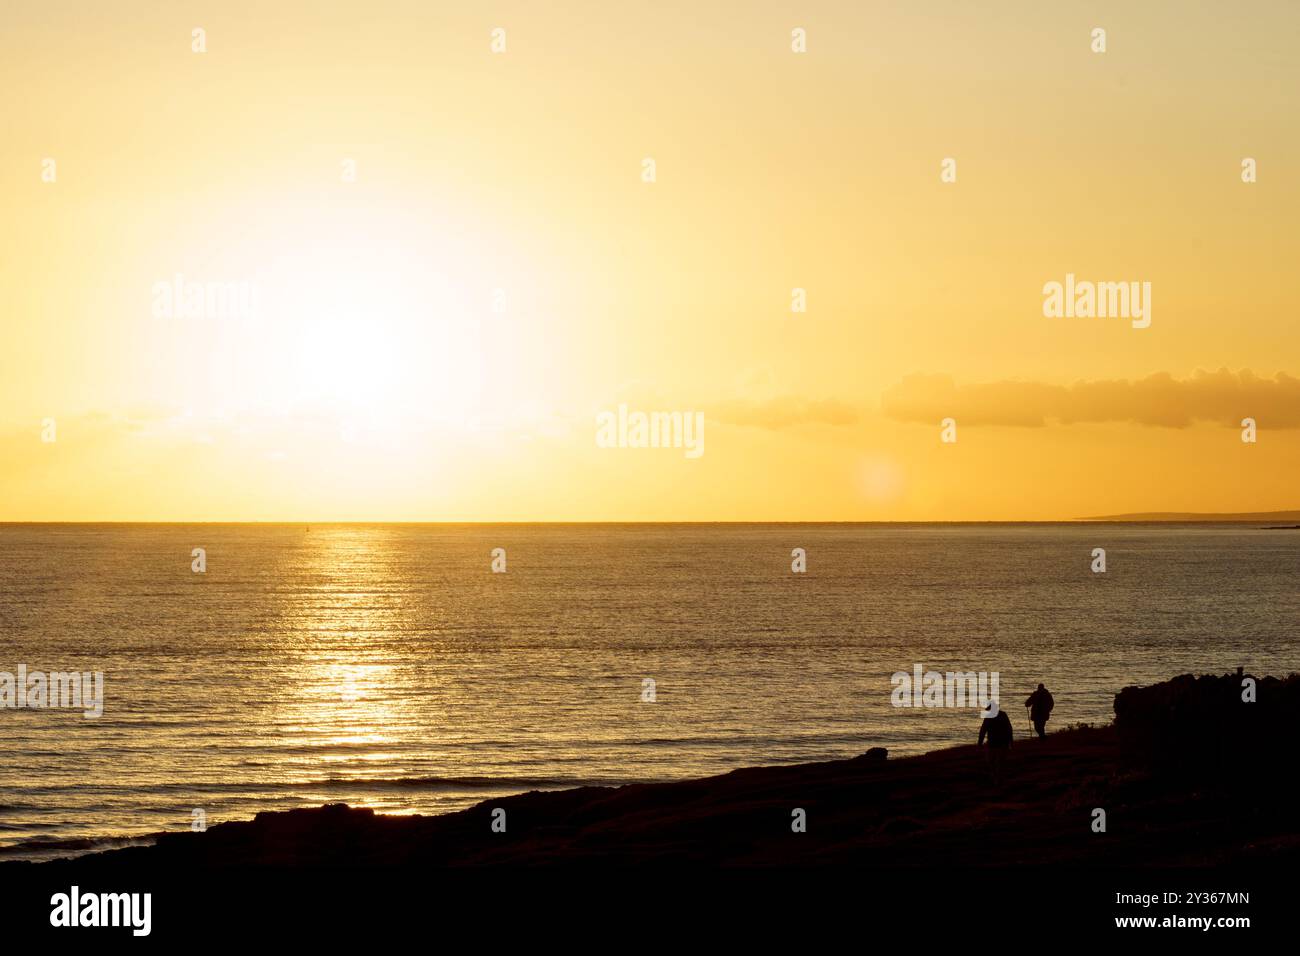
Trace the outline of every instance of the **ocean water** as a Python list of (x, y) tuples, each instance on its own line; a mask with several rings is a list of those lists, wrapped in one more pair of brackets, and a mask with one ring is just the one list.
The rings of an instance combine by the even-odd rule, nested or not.
[[(892, 707), (891, 674), (914, 668), (999, 672), (1002, 701), (1020, 736), (1029, 731), (1021, 700), (1042, 680), (1058, 701), (1049, 730), (1072, 722), (1108, 723), (1117, 690), (1187, 672), (1300, 671), (1300, 531), (1203, 525), (0, 525), (0, 671), (102, 671), (104, 714), (88, 720), (79, 709), (0, 709), (0, 858), (62, 856), (189, 828), (198, 809), (209, 825), (269, 810), (341, 801), (395, 813), (449, 811), (496, 795), (533, 789), (687, 778), (742, 767), (851, 757), (877, 745), (901, 755), (973, 740), (980, 722), (975, 709)], [(791, 549), (807, 551), (807, 573), (791, 573)], [(507, 573), (490, 572), (492, 549), (506, 549)], [(206, 549), (207, 573), (191, 571), (192, 548)], [(1089, 570), (1096, 547), (1107, 549), (1107, 573)], [(655, 702), (642, 701), (644, 680), (655, 681)]]

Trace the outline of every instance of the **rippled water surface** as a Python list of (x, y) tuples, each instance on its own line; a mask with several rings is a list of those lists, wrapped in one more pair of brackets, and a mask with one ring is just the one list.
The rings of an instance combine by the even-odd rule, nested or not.
[[(849, 757), (877, 745), (909, 754), (973, 738), (979, 721), (971, 710), (892, 708), (890, 674), (919, 664), (938, 670), (999, 671), (1005, 707), (1024, 733), (1023, 695), (1044, 680), (1058, 700), (1052, 726), (1109, 720), (1116, 690), (1186, 672), (1300, 670), (1300, 531), (1201, 525), (830, 525), (532, 526), (0, 525), (0, 671), (103, 671), (105, 710), (97, 720), (67, 709), (0, 709), (0, 847), (5, 855), (44, 856), (189, 826), (196, 807), (213, 823), (269, 809), (342, 801), (390, 812), (441, 812), (516, 790), (698, 776), (744, 766)], [(808, 573), (791, 573), (791, 549), (807, 549)], [(506, 548), (508, 573), (490, 573), (493, 548)], [(1095, 547), (1107, 549), (1107, 573), (1089, 571)], [(206, 548), (207, 573), (190, 570), (196, 547)], [(656, 702), (641, 701), (646, 678), (655, 680)]]

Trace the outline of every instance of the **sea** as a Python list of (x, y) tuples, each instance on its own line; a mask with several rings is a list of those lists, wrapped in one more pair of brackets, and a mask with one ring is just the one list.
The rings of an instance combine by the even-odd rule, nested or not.
[[(1300, 668), (1300, 530), (1233, 524), (0, 524), (0, 684), (8, 673), (16, 689), (0, 712), (0, 859), (49, 859), (116, 847), (270, 811), (340, 802), (393, 814), (443, 813), (517, 791), (699, 778), (743, 767), (851, 758), (877, 746), (899, 757), (975, 740), (979, 706), (901, 706), (898, 673), (997, 673), (1001, 704), (1021, 738), (1030, 732), (1022, 699), (1043, 682), (1057, 701), (1048, 729), (1111, 722), (1116, 692), (1186, 673), (1284, 675)], [(35, 706), (15, 684), (24, 672), (103, 674), (101, 708)]]

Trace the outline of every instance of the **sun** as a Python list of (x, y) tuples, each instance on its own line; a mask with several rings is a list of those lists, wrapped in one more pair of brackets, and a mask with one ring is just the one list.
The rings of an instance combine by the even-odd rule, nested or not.
[(423, 453), (415, 444), (446, 451), (468, 436), (490, 441), (507, 431), (531, 427), (527, 409), (553, 402), (554, 387), (568, 378), (564, 360), (535, 361), (550, 325), (536, 319), (540, 308), (527, 296), (536, 286), (536, 261), (521, 250), (492, 243), (443, 209), (373, 197), (343, 203), (305, 196), (274, 206), (237, 208), (212, 226), (208, 242), (171, 250), (160, 246), (142, 271), (143, 278), (183, 273), (186, 280), (252, 285), (253, 314), (167, 321), (149, 317), (157, 354), (180, 358), (151, 363), (149, 395), (173, 395), (186, 420), (259, 437), (276, 455), (306, 445), (323, 454), (335, 443), (376, 437), (396, 455), (405, 442), (412, 456)]
[(283, 260), (270, 278), (273, 293), (266, 298), (272, 321), (264, 325), (259, 350), (267, 360), (258, 371), (260, 390), (276, 406), (299, 413), (382, 420), (388, 427), (408, 419), (470, 420), (477, 416), (489, 359), (485, 351), (482, 314), (488, 306), (487, 291), (475, 302), (478, 283), (462, 274), (459, 283), (432, 263), (415, 258), (410, 251), (349, 236), (313, 242)]

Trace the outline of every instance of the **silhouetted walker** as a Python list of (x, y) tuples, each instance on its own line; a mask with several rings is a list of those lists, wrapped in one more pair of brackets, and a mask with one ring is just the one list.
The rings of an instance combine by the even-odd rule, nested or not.
[(993, 783), (996, 787), (1001, 783), (1003, 768), (1008, 752), (1011, 747), (1014, 734), (1009, 718), (1000, 708), (995, 715), (983, 719), (980, 729), (977, 746), (982, 746), (987, 736), (988, 744), (987, 757)]
[(1045, 737), (1045, 725), (1049, 718), (1054, 705), (1054, 698), (1041, 682), (1036, 689), (1025, 701), (1025, 705), (1030, 711), (1030, 716), (1034, 729), (1040, 738)]

